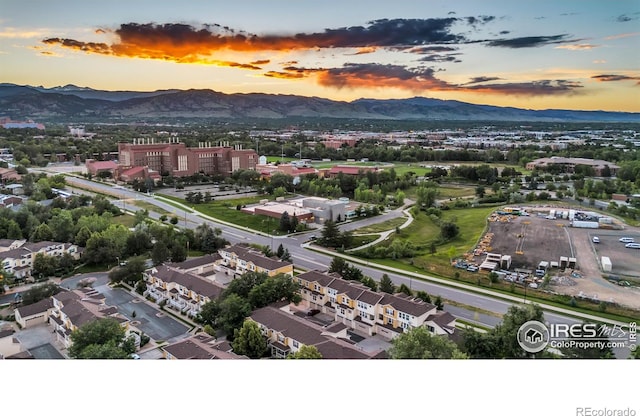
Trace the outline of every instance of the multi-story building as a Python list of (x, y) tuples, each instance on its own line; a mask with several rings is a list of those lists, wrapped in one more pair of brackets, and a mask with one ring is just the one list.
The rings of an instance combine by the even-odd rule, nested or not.
[(294, 353), (304, 346), (315, 346), (324, 359), (358, 359), (385, 358), (386, 354), (383, 349), (375, 349), (371, 351), (367, 351), (354, 345), (349, 339), (347, 332), (348, 328), (344, 324), (337, 322), (327, 326), (323, 326), (272, 306), (268, 306), (253, 311), (249, 319), (257, 323), (266, 339), (273, 358), (286, 358), (289, 354)]
[(191, 317), (197, 316), (200, 312), (203, 305), (208, 302), (217, 299), (223, 291), (223, 287), (213, 282), (171, 266), (165, 265), (161, 265), (147, 270), (142, 274), (147, 286), (144, 296), (149, 296), (153, 298), (158, 302), (166, 301), (166, 306), (173, 308)]
[(260, 252), (242, 244), (237, 244), (217, 250), (222, 259), (220, 263), (220, 269), (228, 274), (235, 275), (241, 275), (247, 272), (252, 272), (265, 273), (271, 277), (281, 273), (293, 277), (293, 263), (275, 258), (268, 257)]
[(227, 142), (224, 146), (212, 147), (210, 143), (200, 143), (200, 147), (194, 148), (187, 147), (184, 143), (177, 142), (173, 140), (168, 143), (156, 143), (152, 140), (143, 141), (139, 140), (132, 143), (119, 143), (118, 147), (120, 171), (124, 171), (137, 166), (145, 166), (149, 169), (160, 174), (166, 174), (178, 177), (189, 176), (199, 173), (212, 175), (217, 174), (228, 176), (236, 170), (255, 170), (258, 162), (258, 155), (254, 150), (241, 148), (241, 146), (230, 147)]
[(455, 326), (455, 318), (450, 314), (438, 311), (434, 305), (402, 294), (389, 294), (381, 292), (373, 292), (367, 287), (357, 282), (347, 281), (336, 274), (328, 274), (315, 271), (311, 271), (298, 275), (294, 278), (301, 286), (300, 293), (303, 299), (299, 307), (323, 312), (334, 316), (335, 320), (342, 323), (352, 330), (368, 335), (378, 334), (388, 339), (393, 339), (398, 335), (412, 328), (426, 326), (432, 333), (440, 335), (452, 334)]
[(561, 157), (557, 156), (553, 156), (548, 158), (542, 158), (531, 161), (526, 164), (526, 169), (531, 170), (537, 170), (535, 169), (545, 170), (554, 165), (564, 173), (574, 173), (576, 166), (588, 166), (593, 169), (595, 176), (602, 176), (608, 170), (607, 176), (616, 176), (619, 169), (619, 166), (604, 160), (594, 159)]
[(61, 256), (66, 253), (70, 255), (76, 260), (80, 258), (81, 250), (74, 244), (47, 241), (34, 243), (26, 243), (16, 248), (0, 252), (0, 264), (4, 271), (13, 274), (18, 278), (22, 278), (31, 276), (33, 264), (37, 254), (43, 254), (47, 256)]

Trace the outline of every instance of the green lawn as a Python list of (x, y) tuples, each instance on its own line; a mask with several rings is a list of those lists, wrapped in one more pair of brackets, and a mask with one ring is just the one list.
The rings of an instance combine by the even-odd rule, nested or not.
[(116, 217), (114, 217), (112, 221), (117, 224), (119, 224), (123, 225), (128, 228), (130, 228), (134, 227), (135, 218), (131, 215), (126, 214), (124, 215), (120, 215)]
[[(275, 229), (275, 235), (285, 234), (278, 230), (280, 220), (261, 215), (252, 215), (244, 213), (237, 209), (238, 204), (241, 206), (259, 203), (263, 199), (269, 199), (269, 196), (256, 196), (254, 197), (246, 197), (224, 200), (215, 200), (211, 202), (194, 205), (195, 204), (188, 204), (201, 213), (220, 220), (234, 224), (240, 227), (247, 227), (257, 231), (274, 233)], [(165, 198), (184, 203), (184, 199), (177, 197), (166, 195), (161, 195)]]
[(439, 192), (438, 199), (451, 198), (455, 198), (471, 196), (475, 196), (475, 187), (471, 186), (453, 186), (441, 185), (438, 189)]
[(395, 230), (396, 227), (401, 225), (405, 223), (407, 219), (404, 217), (400, 218), (396, 218), (379, 223), (371, 225), (354, 230), (354, 233), (358, 234), (379, 233), (385, 231), (391, 230)]

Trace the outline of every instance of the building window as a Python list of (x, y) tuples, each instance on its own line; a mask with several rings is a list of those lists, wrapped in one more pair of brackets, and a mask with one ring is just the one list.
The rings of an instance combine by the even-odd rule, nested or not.
[(344, 296), (343, 295), (342, 302), (343, 304), (348, 305), (349, 303), (349, 298), (348, 298)]
[(387, 321), (387, 322), (389, 325), (393, 325), (393, 320), (392, 318), (388, 318)]
[(312, 299), (314, 302), (317, 301), (317, 295), (313, 295), (312, 298)]
[(385, 314), (391, 316), (393, 316), (393, 309), (389, 308), (385, 308)]
[(298, 348), (299, 344), (296, 340), (293, 340), (293, 344), (292, 342), (294, 348)]

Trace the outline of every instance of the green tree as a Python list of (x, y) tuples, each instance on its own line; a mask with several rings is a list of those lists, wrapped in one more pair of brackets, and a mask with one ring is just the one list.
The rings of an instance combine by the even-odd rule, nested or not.
[(52, 296), (58, 293), (62, 290), (59, 286), (52, 282), (48, 282), (40, 285), (33, 286), (22, 294), (22, 305), (24, 306), (36, 303), (42, 300)]
[(469, 357), (460, 351), (455, 343), (442, 336), (432, 335), (425, 326), (412, 328), (393, 339), (389, 354), (392, 359), (464, 359)]
[(267, 343), (266, 339), (262, 334), (260, 328), (257, 323), (251, 320), (245, 320), (241, 328), (235, 330), (234, 340), (232, 344), (234, 353), (255, 359), (263, 357), (267, 350)]
[(234, 294), (246, 299), (253, 288), (262, 284), (268, 279), (268, 275), (266, 273), (248, 272), (233, 280), (229, 283), (222, 296), (225, 297)]
[(260, 284), (252, 288), (249, 293), (248, 299), (253, 309), (260, 308), (274, 302), (284, 300), (298, 304), (301, 298), (298, 292), (300, 286), (287, 275), (279, 274), (279, 275), (269, 278)]
[(284, 212), (283, 212), (280, 218), (279, 229), (284, 232), (288, 232), (290, 229), (290, 223), (291, 225), (289, 213), (286, 211)]
[(324, 225), (323, 229), (321, 233), (321, 237), (318, 241), (318, 243), (324, 246), (329, 247), (340, 247), (340, 232), (335, 222), (331, 220), (327, 220)]
[(328, 270), (329, 273), (337, 273), (341, 275), (342, 276), (347, 268), (349, 266), (344, 258), (340, 257), (333, 257), (332, 261)]
[(72, 344), (68, 351), (71, 358), (84, 359), (117, 359), (128, 358), (130, 353), (126, 348), (124, 344), (125, 338), (125, 330), (116, 319), (110, 318), (103, 318), (88, 322), (70, 334)]
[(251, 311), (251, 306), (247, 299), (241, 297), (236, 294), (231, 294), (219, 303), (219, 312), (216, 321), (216, 327), (221, 329), (230, 337), (234, 334), (236, 329), (241, 327), (246, 317), (250, 315)]
[(459, 228), (456, 223), (450, 222), (442, 222), (440, 226), (441, 236), (441, 237), (443, 241), (448, 241), (456, 237), (459, 233)]
[(32, 275), (36, 277), (48, 277), (53, 276), (55, 272), (59, 265), (58, 257), (53, 256), (49, 256), (42, 253), (37, 253), (34, 260), (33, 266)]
[(89, 228), (86, 226), (82, 226), (76, 234), (74, 240), (75, 244), (80, 245), (78, 246), (85, 247), (87, 243), (87, 242), (91, 236), (91, 232)]
[[(521, 325), (528, 321), (533, 320), (544, 322), (543, 316), (543, 312), (539, 305), (533, 304), (522, 306), (512, 305), (504, 316), (503, 314), (503, 321), (498, 325), (485, 333), (479, 333), (472, 329), (465, 330), (463, 350), (473, 358), (493, 359), (496, 358), (527, 358), (534, 355), (523, 350), (518, 343), (517, 334)], [(543, 356), (544, 351), (536, 354), (534, 356)]]
[(45, 223), (44, 223), (37, 226), (32, 235), (30, 239), (34, 242), (47, 241), (51, 241), (55, 238), (53, 232), (49, 226)]
[(318, 350), (316, 346), (312, 345), (302, 345), (299, 350), (287, 356), (287, 359), (322, 359), (323, 357), (319, 350)]
[(171, 253), (169, 249), (163, 241), (158, 241), (153, 247), (151, 253), (151, 258), (155, 266), (163, 263), (169, 259), (171, 255)]
[(420, 299), (427, 303), (431, 303), (431, 298), (427, 292), (423, 291), (419, 291), (417, 292), (416, 293), (416, 298)]
[(387, 293), (392, 294), (395, 292), (395, 286), (394, 284), (387, 274), (386, 273), (382, 275), (379, 286), (380, 291)]
[(365, 276), (359, 281), (363, 284), (368, 287), (373, 291), (376, 292), (378, 289), (378, 284), (375, 280), (368, 276)]
[(397, 290), (398, 293), (403, 293), (409, 296), (413, 296), (413, 292), (412, 291), (406, 284), (402, 283)]
[(443, 301), (440, 295), (438, 295), (435, 299), (434, 304), (439, 311), (443, 310), (444, 306), (444, 305)]

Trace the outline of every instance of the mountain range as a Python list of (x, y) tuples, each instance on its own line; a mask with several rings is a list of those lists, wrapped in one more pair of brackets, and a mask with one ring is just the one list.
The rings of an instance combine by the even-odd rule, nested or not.
[(472, 104), (459, 101), (417, 97), (405, 99), (359, 99), (351, 102), (337, 101), (322, 98), (287, 95), (254, 93), (250, 94), (226, 94), (210, 90), (161, 90), (150, 92), (126, 91), (105, 91), (71, 85), (49, 88), (1, 83), (0, 88), (0, 115), (17, 120), (23, 119), (72, 121), (95, 120), (152, 120), (173, 118), (196, 119), (231, 119), (254, 118), (262, 119), (313, 118), (326, 118), (372, 120), (450, 121), (482, 121), (599, 122), (640, 122), (640, 113), (597, 111), (555, 110), (535, 110)]

